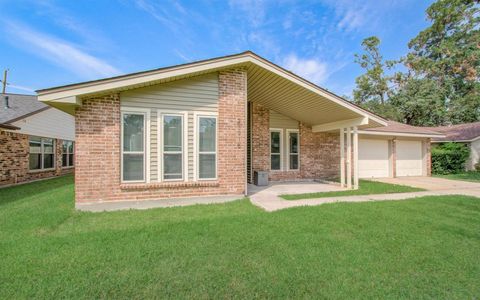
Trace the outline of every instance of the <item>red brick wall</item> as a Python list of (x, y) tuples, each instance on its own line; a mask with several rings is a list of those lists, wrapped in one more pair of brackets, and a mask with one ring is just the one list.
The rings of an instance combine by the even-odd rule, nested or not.
[(73, 171), (73, 168), (66, 169), (62, 168), (62, 140), (56, 138), (55, 158), (56, 162), (54, 170), (44, 171), (41, 170), (29, 171), (29, 135), (0, 130), (0, 186), (4, 186), (57, 176), (69, 173)]
[(426, 145), (426, 165), (427, 163), (426, 169), (427, 167), (426, 174), (427, 176), (431, 176), (432, 175), (431, 160), (431, 139), (428, 139), (425, 141)]
[[(331, 133), (313, 133), (310, 126), (300, 123), (299, 131), (300, 133), (300, 170), (271, 171), (269, 173), (269, 180), (274, 181), (286, 181), (308, 179), (331, 179), (339, 177), (340, 167), (340, 157), (339, 134)], [(253, 171), (269, 171), (270, 169), (270, 153), (269, 110), (261, 105), (256, 103), (252, 103), (252, 167)]]
[(76, 111), (76, 170), (75, 187), (77, 203), (130, 200), (143, 200), (210, 195), (237, 194), (245, 194), (246, 174), (246, 71), (239, 69), (219, 72), (218, 136), (218, 180), (214, 181), (183, 182), (175, 183), (171, 182), (131, 183), (120, 183), (120, 99), (118, 94), (96, 97), (84, 100), (82, 104)]

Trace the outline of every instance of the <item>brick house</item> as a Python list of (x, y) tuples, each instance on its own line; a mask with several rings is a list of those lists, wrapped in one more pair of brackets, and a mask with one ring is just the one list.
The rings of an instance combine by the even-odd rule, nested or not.
[(38, 101), (36, 96), (5, 93), (0, 95), (1, 106), (0, 111), (0, 187), (12, 185), (71, 173), (74, 168), (74, 141), (75, 137), (74, 120), (72, 116)]
[(270, 181), (310, 180), (340, 178), (341, 184), (356, 189), (359, 177), (429, 176), (430, 138), (440, 135), (435, 132), (388, 121), (333, 94), (251, 52), (244, 53), (100, 80), (40, 90), (38, 99), (75, 116), (76, 130), (75, 192), (77, 206), (88, 203), (130, 200), (144, 200), (219, 195), (244, 195), (255, 171), (268, 171)]

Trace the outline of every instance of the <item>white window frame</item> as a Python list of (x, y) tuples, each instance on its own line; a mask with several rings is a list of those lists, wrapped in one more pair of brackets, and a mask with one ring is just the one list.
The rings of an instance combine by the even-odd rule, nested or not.
[[(301, 152), (300, 145), (300, 133), (298, 129), (288, 129), (286, 130), (287, 144), (287, 162), (288, 170), (290, 170), (295, 171), (300, 169), (300, 150)], [(290, 163), (290, 155), (292, 155), (292, 153), (290, 153), (290, 133), (297, 133), (298, 137), (298, 149), (297, 153), (294, 154), (298, 156), (298, 168), (294, 169), (291, 168)]]
[[(29, 160), (29, 164), (28, 171), (31, 172), (35, 172), (46, 171), (55, 170), (56, 168), (56, 157), (57, 159), (56, 152), (56, 142), (57, 142), (55, 138), (42, 137), (38, 136), (29, 136), (29, 141), (28, 139), (29, 145), (29, 157), (28, 155)], [(30, 150), (30, 139), (31, 137), (35, 137), (40, 138), (40, 153), (31, 153)], [(30, 154), (40, 154), (40, 168), (38, 169), (30, 169)], [(49, 168), (44, 168), (44, 158), (45, 154), (53, 154), (53, 167)], [(47, 139), (51, 139), (52, 141), (53, 149), (53, 153), (45, 153), (44, 146), (44, 140), (46, 140)]]
[[(270, 163), (269, 167), (270, 171), (274, 172), (283, 171), (284, 169), (284, 150), (283, 133), (283, 129), (281, 128), (270, 128), (269, 131), (269, 145), (268, 143), (269, 150), (270, 160), (269, 158)], [(271, 133), (274, 132), (278, 132), (280, 136), (280, 153), (272, 153), (271, 151), (272, 146), (271, 148), (272, 143), (271, 138)], [(272, 165), (271, 160), (272, 154), (276, 155), (280, 154), (280, 169), (272, 169), (271, 167)]]
[[(188, 181), (188, 113), (184, 111), (166, 110), (157, 110), (157, 146), (158, 144), (157, 153), (157, 169), (158, 177), (157, 181), (161, 182), (174, 181)], [(163, 128), (163, 124), (164, 116), (181, 116), (183, 121), (182, 122), (183, 129), (182, 132), (182, 179), (164, 179), (164, 175), (163, 160), (165, 151), (164, 151)], [(166, 153), (175, 153), (170, 151)]]
[[(218, 180), (218, 136), (219, 128), (218, 121), (218, 114), (213, 112), (195, 112), (194, 115), (194, 181), (205, 181)], [(197, 133), (199, 126), (199, 121), (201, 117), (210, 118), (215, 118), (216, 122), (215, 148), (215, 152), (203, 152), (200, 154), (215, 154), (215, 178), (200, 178), (199, 173), (199, 154), (200, 156), (199, 147), (199, 139), (200, 135)]]
[[(120, 179), (122, 183), (150, 183), (150, 109), (133, 107), (121, 107), (120, 124), (121, 129), (120, 138)], [(124, 114), (144, 114), (144, 151), (142, 152), (137, 151), (133, 152), (126, 152), (132, 154), (144, 154), (144, 180), (123, 180), (123, 153), (124, 155), (123, 146), (123, 138), (124, 132), (123, 117)]]
[[(74, 164), (70, 165), (70, 156), (68, 155), (73, 154), (75, 156), (75, 141), (71, 140), (63, 140), (62, 143), (62, 168), (66, 169), (75, 167), (74, 166)], [(67, 145), (67, 152), (63, 152), (63, 146), (65, 143), (66, 142), (71, 142), (73, 145), (73, 152), (70, 153)], [(65, 166), (63, 165), (64, 161), (63, 160), (63, 155), (66, 154), (67, 154), (67, 166)], [(75, 158), (74, 159), (75, 162)]]

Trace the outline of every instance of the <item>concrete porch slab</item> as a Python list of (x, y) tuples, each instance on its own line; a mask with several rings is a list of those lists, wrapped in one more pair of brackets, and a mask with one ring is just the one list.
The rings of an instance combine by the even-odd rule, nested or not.
[(225, 195), (221, 196), (209, 196), (201, 197), (179, 198), (152, 200), (128, 201), (105, 202), (93, 203), (80, 203), (75, 205), (75, 209), (82, 211), (98, 212), (107, 211), (127, 210), (134, 209), (140, 210), (154, 208), (161, 208), (185, 206), (204, 204), (213, 204), (224, 203), (241, 199), (245, 197), (244, 195)]

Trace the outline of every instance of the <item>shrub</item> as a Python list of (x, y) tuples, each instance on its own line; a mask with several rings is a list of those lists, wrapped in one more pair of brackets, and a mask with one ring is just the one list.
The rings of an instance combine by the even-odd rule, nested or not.
[(468, 146), (464, 144), (458, 143), (446, 143), (432, 148), (431, 152), (432, 162), (432, 173), (437, 174), (449, 174), (460, 173), (465, 171), (465, 164), (470, 154), (470, 150)]

